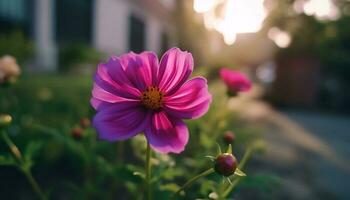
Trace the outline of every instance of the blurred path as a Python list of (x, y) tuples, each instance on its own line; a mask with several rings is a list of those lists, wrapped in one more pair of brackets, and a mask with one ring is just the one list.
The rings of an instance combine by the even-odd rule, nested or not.
[(281, 193), (277, 197), (285, 199), (332, 199), (350, 200), (350, 126), (350, 118), (343, 117), (332, 115), (328, 115), (312, 112), (307, 112), (290, 110), (278, 111), (272, 108), (267, 104), (253, 98), (255, 94), (248, 95), (244, 95), (237, 99), (232, 99), (229, 104), (230, 109), (240, 111), (244, 119), (262, 125), (265, 129), (263, 136), (266, 140), (268, 144), (268, 151), (260, 161), (262, 165), (262, 171), (270, 171), (279, 175), (283, 181)]

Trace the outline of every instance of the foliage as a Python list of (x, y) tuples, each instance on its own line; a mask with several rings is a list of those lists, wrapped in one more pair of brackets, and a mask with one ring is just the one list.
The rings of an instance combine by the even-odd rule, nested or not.
[(103, 55), (96, 50), (83, 43), (74, 43), (69, 45), (61, 47), (59, 50), (59, 56), (58, 54), (60, 70), (64, 72), (66, 72), (77, 66), (79, 64), (84, 64), (89, 63), (95, 66), (100, 60), (102, 56)]
[(293, 3), (297, 0), (283, 0), (279, 1), (275, 1), (274, 6), (267, 19), (263, 31), (267, 33), (270, 27), (277, 27), (291, 34), (292, 41), (289, 47), (284, 49), (279, 49), (276, 56), (279, 59), (288, 61), (288, 59), (309, 58), (320, 64), (320, 82), (318, 86), (319, 103), (324, 107), (329, 108), (333, 107), (342, 112), (347, 111), (350, 109), (347, 103), (350, 99), (350, 95), (342, 92), (344, 90), (350, 86), (349, 78), (350, 74), (349, 66), (350, 62), (350, 57), (348, 56), (350, 52), (350, 26), (347, 25), (350, 23), (350, 18), (348, 10), (350, 2), (342, 0), (336, 1), (336, 5), (339, 9), (341, 14), (339, 19), (333, 20), (319, 20), (313, 16), (309, 16), (303, 13), (298, 13), (293, 10)]
[(15, 57), (19, 62), (21, 64), (32, 56), (34, 50), (33, 43), (27, 38), (25, 36), (22, 32), (18, 31), (15, 31), (8, 34), (0, 35), (0, 56), (6, 55), (10, 55)]
[[(72, 138), (71, 130), (79, 125), (79, 119), (85, 117), (91, 118), (93, 113), (89, 105), (91, 86), (91, 78), (86, 76), (28, 75), (22, 77), (19, 83), (11, 89), (1, 90), (7, 94), (0, 96), (0, 103), (1, 111), (13, 115), (14, 123), (7, 130), (11, 138), (32, 162), (32, 171), (44, 191), (49, 191), (49, 195), (55, 199), (142, 199), (142, 190), (144, 174), (143, 164), (146, 146), (144, 137), (141, 135), (125, 142), (109, 143), (96, 140), (96, 133), (91, 127), (83, 130), (81, 139)], [(185, 152), (176, 156), (172, 155), (152, 154), (152, 188), (154, 188), (154, 199), (168, 199), (171, 194), (178, 190), (180, 186), (195, 175), (206, 170), (214, 164), (204, 156), (215, 155), (217, 142), (224, 148), (226, 148), (222, 138), (226, 130), (233, 130), (236, 134), (236, 142), (233, 151), (240, 161), (245, 151), (258, 137), (258, 129), (240, 121), (237, 113), (230, 112), (227, 108), (225, 91), (222, 83), (214, 82), (209, 87), (215, 99), (209, 111), (202, 119), (187, 122), (190, 129), (190, 140)], [(4, 199), (13, 199), (20, 198), (20, 194), (27, 194), (34, 197), (34, 193), (30, 193), (30, 189), (26, 182), (20, 179), (21, 175), (10, 167), (12, 162), (7, 150), (0, 140), (0, 161), (4, 166), (0, 167), (0, 190)], [(186, 199), (205, 198), (219, 192), (218, 186), (222, 181), (222, 176), (212, 174), (200, 179), (189, 188), (184, 191)], [(250, 186), (264, 189), (269, 187), (270, 181), (261, 181), (261, 184)], [(253, 172), (245, 171), (248, 175), (250, 181), (254, 179)], [(257, 180), (262, 179), (258, 175)]]

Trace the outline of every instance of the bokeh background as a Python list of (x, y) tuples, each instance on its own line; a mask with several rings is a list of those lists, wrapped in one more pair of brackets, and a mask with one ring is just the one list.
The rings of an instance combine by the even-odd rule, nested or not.
[[(36, 162), (33, 172), (45, 189), (49, 189), (56, 199), (130, 199), (138, 190), (134, 183), (141, 181), (132, 175), (133, 166), (127, 164), (141, 162), (137, 155), (129, 156), (139, 140), (112, 144), (96, 141), (93, 129), (88, 130), (83, 141), (72, 138), (70, 134), (81, 118), (91, 118), (94, 113), (89, 104), (90, 93), (92, 86), (92, 76), (98, 63), (106, 61), (109, 55), (119, 55), (130, 51), (139, 52), (146, 50), (155, 51), (159, 57), (170, 47), (177, 46), (192, 53), (195, 59), (195, 74), (207, 77), (214, 97), (213, 104), (208, 114), (202, 119), (189, 123), (191, 130), (191, 141), (185, 153), (172, 159), (197, 172), (206, 164), (203, 157), (210, 154), (215, 147), (215, 140), (221, 143), (221, 137), (226, 130), (231, 130), (237, 134), (236, 146), (239, 159), (251, 140), (260, 139), (266, 142), (264, 153), (253, 156), (246, 171), (248, 176), (233, 195), (234, 199), (350, 199), (350, 117), (350, 0), (344, 0), (27, 0), (0, 0), (0, 56), (13, 55), (21, 67), (22, 75), (14, 86), (0, 91), (0, 112), (12, 114), (15, 122), (9, 128), (9, 133), (23, 150), (33, 141), (40, 141), (42, 147), (34, 157)], [(17, 170), (7, 166), (0, 166), (0, 199), (35, 199), (26, 181)], [(225, 87), (219, 79), (218, 72), (222, 66), (245, 72), (254, 83), (253, 89), (248, 93), (229, 99), (225, 98)], [(170, 164), (165, 177), (191, 177), (190, 170), (179, 169)], [(198, 191), (203, 195), (208, 193), (210, 186), (198, 184), (191, 192), (193, 199)], [(7, 152), (5, 146), (1, 143), (1, 154)]]

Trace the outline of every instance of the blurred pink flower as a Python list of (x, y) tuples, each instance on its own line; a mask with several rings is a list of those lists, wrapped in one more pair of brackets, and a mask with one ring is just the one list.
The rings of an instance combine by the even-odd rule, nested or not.
[(8, 81), (11, 82), (15, 81), (16, 78), (20, 75), (21, 71), (17, 63), (15, 58), (9, 55), (5, 55), (5, 56), (0, 57), (0, 84)]
[(234, 95), (235, 95), (239, 92), (245, 92), (250, 90), (252, 85), (251, 81), (242, 73), (240, 72), (231, 70), (226, 68), (222, 68), (220, 71), (220, 74), (221, 78), (227, 86), (229, 91), (229, 94)]
[(182, 119), (192, 119), (199, 118), (207, 112), (211, 100), (211, 96), (209, 92), (206, 79), (201, 77), (196, 77), (187, 81), (193, 70), (193, 58), (191, 53), (185, 52), (177, 48), (172, 48), (165, 53), (159, 63), (157, 56), (152, 52), (144, 52), (140, 54), (136, 54), (132, 52), (118, 57), (111, 57), (107, 63), (103, 63), (99, 65), (94, 79), (95, 81), (92, 93), (91, 104), (98, 111), (93, 120), (93, 126), (97, 129), (100, 139), (111, 141), (124, 140), (143, 132), (151, 146), (155, 150), (162, 153), (179, 153), (183, 151), (188, 141), (189, 137), (188, 128)]

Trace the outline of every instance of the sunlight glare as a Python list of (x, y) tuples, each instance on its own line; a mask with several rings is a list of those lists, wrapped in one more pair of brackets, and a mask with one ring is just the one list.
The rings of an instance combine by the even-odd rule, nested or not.
[(194, 10), (199, 13), (203, 12), (204, 23), (206, 28), (210, 30), (214, 29), (222, 34), (224, 38), (225, 43), (229, 45), (233, 44), (236, 39), (236, 35), (239, 33), (252, 33), (257, 32), (261, 29), (263, 21), (266, 16), (266, 12), (264, 6), (264, 0), (226, 0), (225, 3), (224, 13), (223, 17), (219, 17), (215, 15), (214, 7), (223, 1), (221, 0), (212, 1), (204, 0), (206, 1), (199, 0), (194, 1)]
[(217, 3), (217, 1), (215, 0), (194, 0), (194, 10), (199, 13), (204, 13), (208, 11), (213, 8), (214, 8), (214, 7)]
[(332, 0), (311, 0), (305, 3), (304, 4), (303, 9), (305, 14), (310, 16), (313, 15), (318, 19), (321, 20), (334, 20), (338, 19), (340, 14), (339, 10), (335, 5)]

